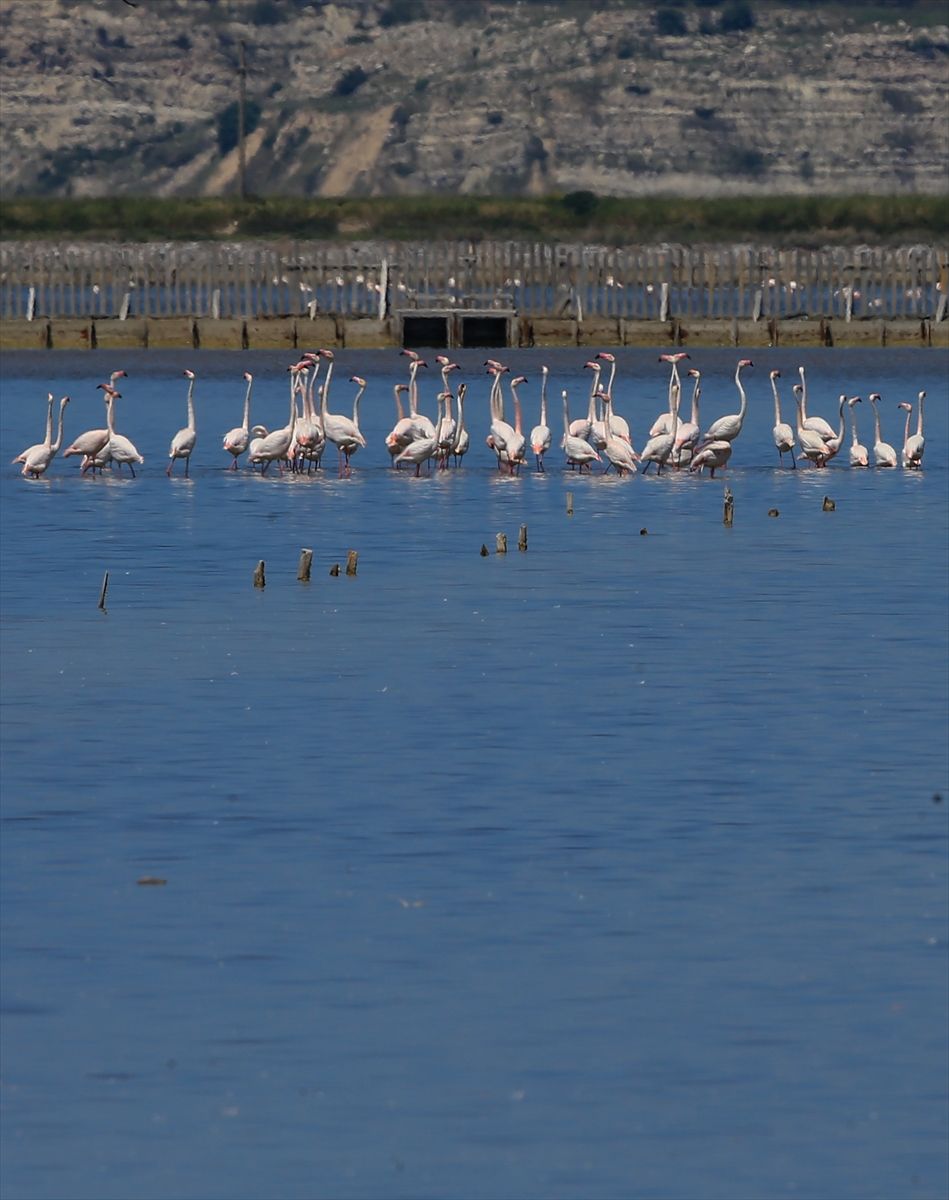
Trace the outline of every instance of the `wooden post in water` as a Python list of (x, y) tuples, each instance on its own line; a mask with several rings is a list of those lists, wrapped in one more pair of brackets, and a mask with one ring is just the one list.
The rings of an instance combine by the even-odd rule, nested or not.
[(726, 485), (724, 496), (723, 523), (726, 527), (733, 527), (734, 501), (734, 497)]
[(347, 576), (356, 576), (357, 572), (357, 566), (358, 554), (355, 550), (348, 551), (346, 571)]
[(486, 545), (482, 544), (480, 552), (480, 556), (485, 557), (489, 556), (489, 552)]
[(835, 511), (835, 502), (827, 496), (825, 495), (823, 499), (822, 507), (822, 511)]
[(98, 606), (99, 610), (105, 610), (105, 603), (109, 579), (109, 573), (107, 570), (104, 575)]
[(311, 577), (311, 568), (313, 556), (313, 551), (309, 549), (302, 549), (298, 573), (297, 577), (298, 581), (309, 582)]
[(568, 515), (573, 515), (573, 493), (568, 491), (567, 496), (567, 506), (566, 510)]
[(499, 532), (496, 536), (496, 550), (497, 554), (507, 554), (507, 535)]
[(264, 560), (260, 560), (255, 570), (253, 579), (254, 587), (260, 588), (264, 588), (266, 583), (265, 576), (265, 565)]
[(518, 547), (519, 551), (527, 551), (528, 546), (527, 524), (521, 524), (518, 541)]

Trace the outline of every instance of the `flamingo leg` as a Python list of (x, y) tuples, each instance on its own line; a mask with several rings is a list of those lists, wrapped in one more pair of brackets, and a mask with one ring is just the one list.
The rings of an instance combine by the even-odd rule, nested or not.
[(189, 475), (189, 469), (190, 457), (185, 459), (185, 477), (187, 478)]

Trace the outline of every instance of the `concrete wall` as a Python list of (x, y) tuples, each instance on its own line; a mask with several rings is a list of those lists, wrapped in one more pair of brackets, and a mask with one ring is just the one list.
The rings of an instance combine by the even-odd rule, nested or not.
[[(397, 348), (401, 345), (399, 320), (321, 316), (312, 321), (304, 318), (220, 319), (182, 317), (135, 319), (10, 319), (0, 321), (0, 349), (136, 349), (140, 348), (223, 349), (282, 349), (289, 353), (318, 348)], [(580, 321), (566, 319), (518, 317), (508, 321), (508, 342), (524, 347), (565, 346), (637, 346), (661, 348), (703, 346), (883, 346), (892, 345), (949, 348), (949, 321), (871, 319), (848, 322), (837, 320), (673, 320), (668, 322), (597, 318)]]

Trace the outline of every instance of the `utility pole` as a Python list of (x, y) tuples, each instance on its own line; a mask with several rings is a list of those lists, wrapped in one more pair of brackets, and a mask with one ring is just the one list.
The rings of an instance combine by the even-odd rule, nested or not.
[(246, 195), (246, 156), (245, 133), (246, 87), (246, 68), (245, 43), (242, 39), (240, 43), (239, 94), (239, 112), (238, 116), (239, 130), (239, 180), (240, 196), (243, 200)]

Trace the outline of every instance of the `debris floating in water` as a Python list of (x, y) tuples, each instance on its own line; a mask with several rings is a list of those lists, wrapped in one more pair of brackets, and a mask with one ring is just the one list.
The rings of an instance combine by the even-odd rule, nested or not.
[(771, 517), (779, 517), (779, 510), (775, 508), (769, 509), (768, 516)]
[(160, 877), (148, 876), (144, 876), (137, 880), (137, 886), (165, 886), (167, 883), (167, 879)]
[(827, 496), (823, 497), (822, 511), (835, 511), (835, 502)]

